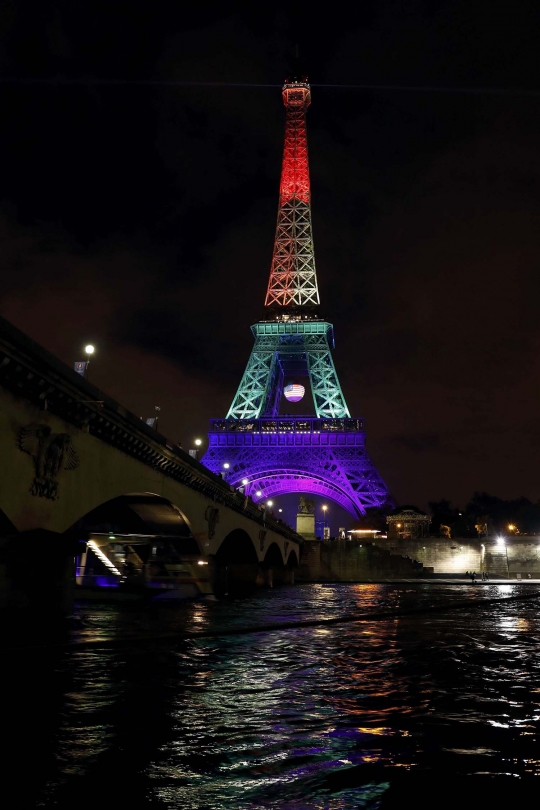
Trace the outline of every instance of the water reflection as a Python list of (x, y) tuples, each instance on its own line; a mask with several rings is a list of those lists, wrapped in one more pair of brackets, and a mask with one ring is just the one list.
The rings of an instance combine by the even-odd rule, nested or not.
[[(134, 639), (118, 647), (68, 651), (42, 662), (40, 697), (51, 705), (50, 713), (33, 703), (26, 722), (40, 721), (40, 748), (51, 753), (33, 779), (41, 806), (93, 808), (116, 791), (123, 805), (171, 808), (244, 808), (267, 807), (314, 808), (376, 807), (386, 793), (417, 774), (516, 774), (521, 778), (539, 772), (536, 747), (540, 709), (539, 669), (540, 629), (535, 602), (493, 604), (490, 608), (431, 613), (431, 608), (463, 597), (481, 602), (502, 586), (460, 591), (448, 586), (323, 585), (273, 591), (239, 602), (195, 604), (149, 610), (128, 606), (79, 606), (74, 639), (111, 638)], [(357, 611), (404, 610), (420, 606), (425, 612), (388, 620), (306, 628), (270, 633), (195, 639), (152, 645), (148, 640), (154, 632), (202, 628), (219, 629), (318, 616), (324, 618)], [(511, 594), (523, 586), (503, 586)]]

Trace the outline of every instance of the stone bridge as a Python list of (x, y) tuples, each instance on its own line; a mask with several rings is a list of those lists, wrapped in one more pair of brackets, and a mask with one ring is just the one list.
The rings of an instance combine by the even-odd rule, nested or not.
[(170, 534), (171, 519), (182, 522), (197, 542), (201, 554), (223, 565), (243, 566), (256, 579), (265, 569), (288, 573), (299, 564), (301, 538), (292, 529), (263, 511), (260, 507), (145, 424), (0, 317), (0, 538), (16, 535), (17, 541), (37, 529), (62, 535), (77, 526), (92, 529), (92, 515), (102, 515), (109, 507), (118, 514), (118, 504), (137, 513), (138, 518), (148, 523), (148, 534)]

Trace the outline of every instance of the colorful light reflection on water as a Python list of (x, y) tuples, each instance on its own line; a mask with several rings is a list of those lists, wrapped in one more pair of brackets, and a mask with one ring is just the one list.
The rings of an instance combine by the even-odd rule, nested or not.
[[(482, 599), (499, 595), (498, 586), (460, 589), (448, 586), (311, 585), (262, 593), (245, 601), (197, 603), (151, 609), (125, 605), (79, 606), (75, 619), (75, 639), (124, 638), (129, 634), (149, 636), (164, 629), (220, 628), (317, 616), (323, 618), (350, 612), (426, 605), (426, 614), (373, 622), (157, 644), (136, 641), (119, 647), (22, 652), (13, 663), (12, 700), (18, 701), (26, 735), (19, 740), (28, 761), (29, 740), (33, 765), (26, 783), (39, 797), (37, 806), (95, 808), (107, 797), (129, 807), (192, 808), (323, 808), (384, 807), (396, 784), (406, 791), (408, 779), (454, 779), (469, 774), (512, 777), (514, 791), (527, 777), (540, 774), (537, 740), (540, 715), (540, 624), (536, 602), (501, 603), (481, 609), (429, 614), (429, 606), (464, 598)], [(527, 586), (506, 586), (505, 596)], [(27, 673), (26, 680), (16, 677), (18, 666)], [(28, 666), (33, 666), (29, 690)]]

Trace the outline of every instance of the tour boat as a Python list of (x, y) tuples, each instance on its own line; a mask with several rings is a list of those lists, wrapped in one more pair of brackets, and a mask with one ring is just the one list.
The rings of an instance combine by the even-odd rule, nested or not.
[(188, 599), (193, 599), (213, 594), (211, 570), (208, 560), (203, 558), (194, 539), (190, 547), (186, 547), (186, 538), (162, 537), (143, 535), (118, 535), (93, 533), (86, 541), (85, 549), (76, 559), (76, 581), (78, 596), (92, 598), (103, 596), (115, 598)]

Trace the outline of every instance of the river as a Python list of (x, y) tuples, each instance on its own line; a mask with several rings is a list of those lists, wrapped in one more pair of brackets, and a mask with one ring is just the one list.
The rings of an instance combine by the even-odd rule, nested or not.
[[(507, 596), (540, 593), (533, 585), (452, 586), (432, 583), (413, 585), (306, 585), (259, 592), (247, 599), (164, 605), (78, 603), (66, 636), (36, 635), (4, 650), (4, 711), (5, 773), (18, 792), (12, 807), (95, 808), (194, 808), (220, 810), (243, 808), (368, 808), (437, 805), (447, 796), (460, 805), (506, 796), (522, 798), (540, 773), (538, 738), (540, 711), (540, 601), (504, 601)], [(328, 618), (359, 612), (391, 612), (392, 616), (368, 621), (219, 636), (219, 632), (255, 625)], [(175, 639), (173, 633), (187, 631), (215, 633), (209, 637)], [(466, 609), (454, 610), (461, 600), (473, 600)], [(99, 647), (99, 641), (119, 642)]]

